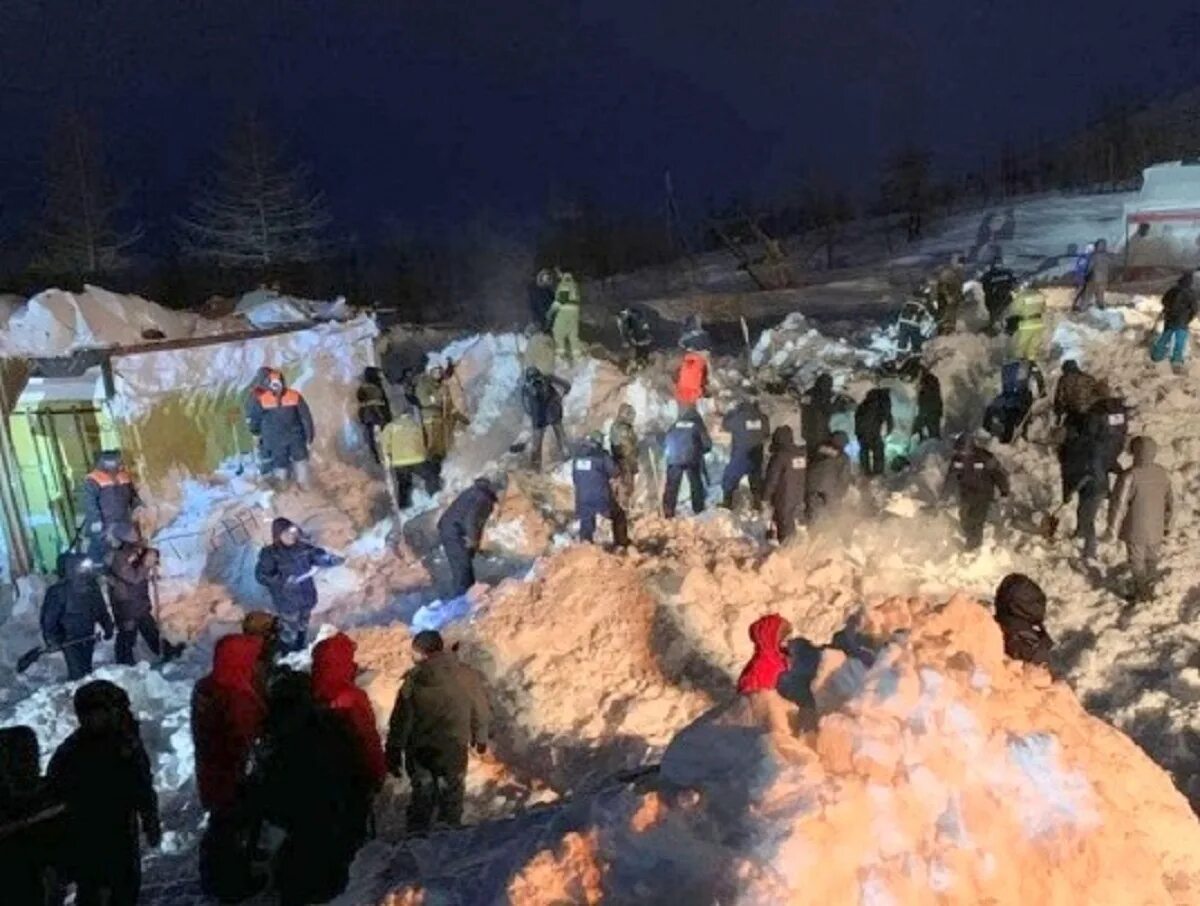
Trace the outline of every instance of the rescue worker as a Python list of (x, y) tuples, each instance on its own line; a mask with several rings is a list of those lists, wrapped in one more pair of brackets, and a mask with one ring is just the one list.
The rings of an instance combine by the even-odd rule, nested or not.
[(1092, 376), (1083, 371), (1076, 360), (1068, 359), (1063, 362), (1061, 376), (1055, 389), (1053, 404), (1053, 410), (1058, 422), (1066, 428), (1068, 433), (1081, 431), (1088, 412), (1100, 396), (1100, 383)]
[(313, 577), (318, 569), (341, 565), (345, 560), (305, 541), (299, 527), (288, 519), (280, 517), (271, 522), (272, 543), (260, 551), (255, 571), (256, 580), (268, 589), (274, 609), (280, 620), (280, 647), (285, 653), (299, 651), (305, 647), (310, 616), (317, 603), (317, 592)]
[(843, 395), (835, 394), (833, 379), (829, 374), (823, 372), (817, 376), (812, 387), (801, 397), (800, 406), (802, 439), (807, 450), (813, 451), (828, 439), (831, 433), (831, 423), (833, 416), (839, 412), (853, 407), (853, 401)]
[(389, 771), (395, 775), (406, 771), (413, 786), (405, 830), (412, 835), (427, 832), (437, 822), (454, 828), (461, 823), (469, 749), (483, 755), (487, 750), (489, 710), (476, 677), (467, 676), (468, 669), (445, 647), (441, 634), (428, 630), (417, 633), (412, 642), (414, 666), (405, 676), (389, 722), (386, 755)]
[(663, 502), (663, 512), (666, 518), (674, 518), (682, 479), (686, 474), (691, 496), (693, 513), (698, 514), (704, 511), (706, 485), (704, 473), (704, 457), (711, 449), (712, 443), (703, 420), (695, 407), (686, 407), (665, 436), (665, 452), (666, 472)]
[(291, 671), (282, 674), (271, 689), (263, 737), (257, 751), (251, 780), (264, 819), (283, 832), (283, 839), (275, 853), (271, 873), (281, 906), (302, 906), (329, 901), (340, 895), (348, 883), (350, 866), (367, 836), (374, 784), (364, 768), (359, 747), (346, 721), (338, 713), (320, 705), (314, 698), (310, 677), (303, 672)]
[(998, 461), (983, 445), (983, 441), (969, 434), (962, 434), (958, 439), (952, 456), (943, 494), (954, 492), (958, 494), (960, 523), (966, 550), (976, 550), (981, 546), (985, 527), (992, 503), (997, 494), (1003, 498), (1009, 495), (1009, 479)]
[(963, 299), (963, 288), (965, 277), (961, 255), (955, 253), (948, 264), (937, 273), (938, 331), (939, 335), (946, 335), (956, 332)]
[(182, 652), (183, 645), (174, 646), (161, 637), (160, 628), (153, 610), (150, 586), (155, 577), (159, 561), (159, 553), (156, 549), (146, 546), (132, 529), (126, 528), (118, 537), (120, 544), (114, 555), (110, 572), (110, 597), (116, 629), (115, 658), (117, 663), (132, 666), (135, 662), (134, 650), (139, 634), (153, 654), (168, 662)]
[(1033, 288), (1025, 287), (1018, 291), (1008, 311), (1006, 322), (1006, 329), (1012, 337), (1010, 345), (1010, 358), (1021, 360), (1035, 361), (1041, 357), (1044, 337), (1043, 317), (1046, 309), (1046, 298), (1041, 292)]
[(41, 632), (48, 648), (60, 648), (66, 662), (69, 680), (78, 680), (92, 672), (96, 627), (102, 628), (106, 641), (113, 638), (114, 626), (99, 585), (95, 569), (90, 559), (80, 554), (68, 552), (58, 555), (57, 566), (59, 580), (48, 588), (44, 598), (40, 619)]
[(1169, 473), (1156, 461), (1157, 445), (1150, 437), (1138, 436), (1129, 443), (1134, 465), (1118, 479), (1110, 508), (1106, 540), (1117, 538), (1125, 543), (1132, 580), (1129, 598), (1136, 603), (1153, 600), (1163, 540), (1170, 529), (1173, 509), (1173, 495)]
[(637, 306), (630, 306), (623, 309), (616, 318), (620, 335), (629, 357), (625, 369), (628, 374), (636, 373), (648, 366), (653, 339), (650, 323), (643, 309)]
[(263, 731), (267, 714), (266, 691), (261, 667), (267, 643), (261, 635), (235, 634), (220, 638), (215, 645), (211, 672), (196, 683), (191, 700), (190, 721), (195, 757), (195, 776), (199, 800), (208, 817), (199, 852), (201, 891), (224, 902), (238, 902), (261, 890), (267, 879), (252, 868), (252, 851), (257, 843), (258, 816), (248, 802), (247, 778), (255, 745)]
[(252, 389), (246, 405), (246, 418), (249, 431), (258, 441), (259, 456), (264, 468), (277, 481), (282, 482), (287, 480), (290, 469), (296, 482), (305, 489), (310, 483), (309, 449), (314, 439), (314, 425), (308, 404), (299, 392), (286, 386), (282, 373), (275, 369), (267, 368), (262, 370), (260, 379)]
[(529, 289), (529, 305), (531, 318), (537, 325), (546, 323), (549, 311), (554, 301), (555, 279), (553, 271), (548, 268), (542, 268), (536, 275)]
[(1010, 658), (1032, 664), (1048, 666), (1050, 653), (1054, 643), (1044, 626), (1046, 615), (1046, 595), (1039, 585), (1027, 575), (1020, 573), (1011, 573), (1004, 577), (998, 587), (995, 596), (995, 618), (1002, 632), (1005, 654)]
[(708, 352), (698, 350), (689, 350), (684, 352), (680, 365), (676, 372), (675, 391), (675, 399), (681, 407), (693, 406), (703, 397), (708, 395), (708, 377), (709, 371)]
[(1190, 325), (1198, 313), (1197, 299), (1193, 286), (1193, 272), (1187, 271), (1162, 297), (1162, 315), (1163, 329), (1151, 348), (1151, 360), (1156, 363), (1165, 360), (1170, 349), (1172, 367), (1178, 370), (1183, 367), (1190, 338)]
[(560, 275), (555, 292), (555, 297), (547, 316), (551, 323), (551, 331), (555, 342), (557, 355), (565, 361), (568, 367), (573, 365), (577, 357), (582, 357), (583, 353), (579, 338), (580, 316), (580, 292), (574, 276), (568, 272), (564, 272)]
[(731, 437), (729, 460), (722, 475), (723, 508), (733, 509), (735, 492), (744, 479), (748, 481), (753, 509), (757, 512), (762, 506), (764, 489), (765, 445), (771, 433), (770, 422), (753, 395), (746, 395), (722, 418), (722, 427)]
[(921, 441), (940, 439), (943, 416), (943, 402), (940, 381), (934, 372), (927, 366), (922, 365), (919, 375), (916, 398), (917, 410), (912, 427), (912, 433)]
[(523, 365), (524, 369), (534, 368), (544, 374), (553, 374), (556, 366), (556, 354), (554, 340), (549, 334), (539, 328), (536, 323), (532, 323), (526, 327), (526, 345), (523, 355)]
[(522, 401), (525, 412), (530, 417), (532, 430), (530, 458), (531, 469), (541, 471), (545, 430), (549, 428), (553, 431), (560, 459), (566, 457), (568, 444), (562, 423), (563, 417), (563, 397), (570, 392), (571, 385), (564, 379), (541, 372), (534, 368), (527, 368), (522, 388)]
[(1036, 364), (1025, 359), (1006, 363), (1001, 370), (1001, 393), (989, 404), (984, 414), (984, 429), (1004, 443), (1011, 443), (1019, 436), (1025, 437), (1027, 419), (1036, 398), (1045, 397), (1045, 379)]
[(437, 522), (438, 533), (449, 568), (450, 578), (449, 599), (463, 596), (475, 583), (473, 559), (480, 547), (486, 523), (494, 511), (504, 484), (499, 480), (480, 477), (448, 506)]
[(469, 424), (469, 420), (460, 410), (455, 402), (450, 383), (452, 371), (440, 365), (435, 365), (415, 379), (410, 399), (419, 409), (424, 436), (427, 469), (431, 479), (440, 487), (442, 465), (453, 444), (453, 436), (459, 425)]
[[(897, 319), (897, 344), (904, 360), (920, 354), (925, 343), (937, 333), (936, 301), (933, 289), (927, 285), (921, 285), (905, 303)], [(897, 370), (903, 370), (902, 364)]]
[(371, 703), (367, 695), (355, 682), (358, 671), (354, 656), (356, 648), (355, 643), (345, 634), (339, 632), (318, 643), (313, 649), (312, 668), (312, 690), (315, 701), (343, 719), (358, 747), (364, 772), (372, 784), (373, 791), (378, 791), (386, 775), (386, 769), (383, 748)]
[(806, 477), (807, 461), (804, 449), (796, 444), (791, 427), (784, 425), (776, 428), (772, 434), (770, 459), (767, 465), (763, 496), (771, 511), (771, 518), (776, 539), (782, 544), (794, 535), (797, 527), (805, 519)]
[(788, 652), (788, 642), (792, 632), (792, 625), (779, 614), (770, 613), (754, 621), (749, 628), (749, 636), (754, 648), (753, 654), (739, 675), (737, 682), (738, 693), (749, 700), (751, 712), (768, 731), (791, 737), (795, 732), (790, 718), (796, 707), (781, 695), (778, 689), (779, 682), (791, 668), (791, 659)]
[(849, 439), (845, 432), (835, 431), (808, 458), (805, 494), (805, 515), (810, 526), (815, 526), (836, 513), (841, 506), (851, 482), (851, 465), (845, 452)]
[(1095, 559), (1097, 552), (1097, 537), (1095, 524), (1100, 507), (1109, 496), (1108, 473), (1100, 436), (1095, 428), (1068, 434), (1060, 450), (1064, 502), (1074, 493), (1078, 493), (1077, 506), (1076, 534), (1083, 542), (1082, 556), (1086, 560)]
[(55, 863), (60, 851), (66, 810), (64, 804), (55, 801), (40, 768), (40, 749), (36, 733), (30, 725), (0, 727), (0, 875), (4, 880), (5, 902), (25, 906), (56, 906), (61, 902), (55, 872)]
[(378, 367), (367, 367), (364, 371), (362, 381), (356, 393), (358, 422), (362, 426), (364, 439), (376, 463), (382, 463), (377, 442), (377, 433), (392, 420), (391, 407), (385, 390), (382, 372)]
[(855, 411), (855, 430), (860, 449), (859, 456), (861, 474), (875, 476), (882, 475), (886, 470), (886, 437), (891, 434), (895, 427), (892, 413), (890, 392), (887, 388), (877, 387), (869, 391)]
[(1083, 285), (1074, 302), (1075, 311), (1084, 311), (1095, 305), (1101, 309), (1105, 308), (1105, 296), (1110, 278), (1112, 266), (1112, 257), (1107, 250), (1106, 239), (1098, 239), (1089, 258)]
[(711, 337), (703, 325), (699, 314), (691, 314), (685, 320), (678, 346), (685, 351), (709, 351), (712, 347)]
[(625, 548), (629, 544), (626, 514), (614, 492), (614, 487), (621, 475), (616, 460), (603, 449), (603, 432), (595, 432), (586, 439), (572, 465), (576, 517), (580, 520), (580, 539), (591, 544), (594, 539), (597, 515), (611, 519), (613, 540), (616, 547)]
[(1003, 266), (1003, 257), (997, 254), (988, 269), (981, 275), (980, 282), (983, 290), (985, 307), (988, 316), (987, 333), (995, 334), (998, 330), (1005, 311), (1010, 307), (1017, 284), (1016, 276), (1011, 270)]
[(53, 753), (46, 776), (54, 797), (66, 805), (62, 866), (65, 877), (75, 885), (75, 902), (81, 906), (134, 906), (139, 899), (141, 884), (141, 835), (151, 848), (161, 844), (162, 832), (149, 762), (127, 694), (118, 686), (102, 679), (85, 683), (74, 692), (73, 702), (79, 726)]
[(639, 442), (635, 426), (636, 413), (632, 404), (624, 403), (619, 407), (617, 415), (610, 429), (609, 446), (619, 472), (617, 489), (619, 505), (628, 513), (633, 504), (636, 490), (636, 481), (639, 470)]
[(85, 477), (83, 489), (84, 534), (87, 538), (86, 552), (98, 571), (105, 571), (112, 551), (116, 546), (115, 533), (130, 527), (137, 531), (135, 512), (141, 505), (140, 497), (129, 473), (125, 469), (121, 452), (111, 449), (102, 451), (96, 458), (93, 470)]
[(1085, 432), (1092, 438), (1104, 470), (1108, 473), (1116, 474), (1121, 471), (1119, 458), (1125, 447), (1128, 435), (1129, 419), (1129, 410), (1123, 398), (1112, 391), (1103, 381), (1099, 383), (1099, 398), (1087, 412)]
[(412, 494), (415, 476), (420, 476), (427, 494), (436, 494), (441, 488), (440, 477), (436, 469), (430, 466), (427, 460), (424, 432), (416, 417), (408, 412), (400, 412), (385, 426), (379, 436), (379, 445), (383, 463), (387, 469), (393, 485), (397, 507), (403, 511), (412, 505)]

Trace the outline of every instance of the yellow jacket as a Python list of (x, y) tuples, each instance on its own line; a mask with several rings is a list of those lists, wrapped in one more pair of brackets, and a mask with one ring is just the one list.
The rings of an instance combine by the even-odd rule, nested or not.
[(399, 415), (383, 428), (379, 436), (379, 445), (382, 458), (388, 467), (404, 467), (418, 465), (426, 461), (426, 451), (423, 430), (419, 422), (412, 415)]
[(1037, 290), (1027, 289), (1018, 292), (1011, 305), (1009, 315), (1020, 319), (1020, 326), (1029, 329), (1039, 322), (1046, 309), (1046, 297)]

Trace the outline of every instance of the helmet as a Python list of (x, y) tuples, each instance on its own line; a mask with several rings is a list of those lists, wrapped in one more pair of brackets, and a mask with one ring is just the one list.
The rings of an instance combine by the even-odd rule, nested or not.
[(103, 471), (114, 473), (118, 471), (121, 467), (123, 458), (120, 450), (116, 449), (110, 449), (101, 451), (96, 460), (96, 467)]

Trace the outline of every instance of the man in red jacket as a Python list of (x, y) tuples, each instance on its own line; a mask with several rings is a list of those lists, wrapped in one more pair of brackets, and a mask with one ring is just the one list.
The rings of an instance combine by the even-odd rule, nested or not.
[(357, 668), (354, 658), (356, 645), (347, 635), (338, 633), (316, 644), (313, 651), (312, 668), (313, 695), (316, 701), (343, 717), (359, 745), (366, 769), (376, 788), (380, 787), (386, 775), (384, 754), (374, 712), (366, 693), (355, 684)]
[(209, 814), (209, 822), (201, 842), (200, 863), (201, 882), (204, 893), (229, 902), (246, 898), (262, 887), (265, 880), (252, 872), (249, 857), (254, 844), (252, 829), (258, 825), (244, 807), (244, 785), (253, 747), (262, 731), (267, 712), (259, 672), (263, 638), (241, 634), (223, 637), (216, 643), (212, 672), (197, 683), (192, 697), (191, 722), (195, 750), (196, 778), (200, 801)]

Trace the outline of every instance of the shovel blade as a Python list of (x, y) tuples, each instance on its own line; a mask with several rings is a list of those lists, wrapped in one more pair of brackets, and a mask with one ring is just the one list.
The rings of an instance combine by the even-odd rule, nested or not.
[(39, 659), (43, 652), (43, 647), (36, 647), (22, 654), (17, 662), (16, 667), (17, 673), (24, 673)]

